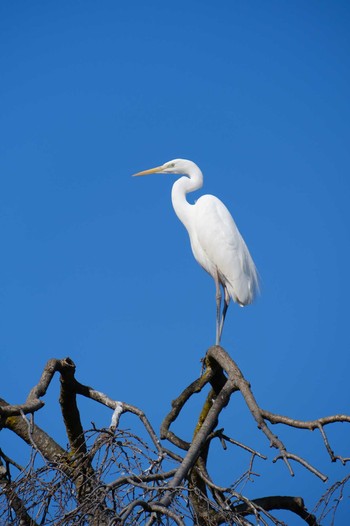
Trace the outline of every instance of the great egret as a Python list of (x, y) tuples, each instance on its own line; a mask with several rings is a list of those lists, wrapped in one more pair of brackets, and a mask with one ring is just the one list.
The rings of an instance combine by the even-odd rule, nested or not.
[[(186, 200), (186, 194), (202, 187), (203, 183), (203, 174), (197, 165), (190, 160), (174, 159), (160, 166), (137, 173), (133, 176), (141, 176), (154, 173), (168, 173), (185, 175), (173, 183), (172, 192), (172, 203), (176, 214), (187, 230), (189, 235), (193, 255), (197, 261), (214, 279), (216, 288), (216, 344), (220, 343), (221, 336), (228, 305), (231, 298), (242, 307), (252, 303), (259, 288), (257, 270), (247, 247), (231, 215), (226, 207), (219, 199), (212, 195), (205, 195), (199, 198), (193, 205)], [(220, 284), (224, 292), (224, 300), (222, 313), (220, 317), (222, 295)]]

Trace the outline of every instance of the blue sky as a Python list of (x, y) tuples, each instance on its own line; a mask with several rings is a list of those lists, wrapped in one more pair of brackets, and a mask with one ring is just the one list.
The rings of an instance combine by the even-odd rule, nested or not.
[[(193, 159), (204, 172), (204, 192), (216, 194), (228, 206), (255, 259), (261, 278), (261, 295), (253, 306), (243, 309), (230, 305), (222, 345), (232, 354), (252, 384), (256, 398), (264, 408), (305, 420), (335, 413), (349, 413), (348, 375), (349, 361), (348, 301), (350, 284), (349, 212), (350, 62), (349, 35), (350, 9), (348, 1), (305, 1), (137, 2), (3, 2), (0, 7), (1, 126), (0, 133), (0, 240), (2, 251), (0, 262), (0, 344), (3, 397), (14, 403), (22, 403), (49, 358), (70, 356), (76, 363), (78, 380), (145, 410), (157, 429), (173, 398), (200, 373), (200, 359), (215, 339), (215, 291), (213, 281), (193, 260), (186, 232), (171, 208), (170, 193), (174, 176), (156, 175), (133, 180), (131, 174), (178, 157)], [(271, 477), (254, 482), (250, 496), (279, 493), (304, 495), (310, 508), (326, 486), (298, 467), (294, 480), (288, 477), (283, 466), (271, 465), (272, 454), (242, 405), (234, 400), (221, 419), (227, 432), (269, 454), (269, 460), (257, 470)], [(335, 479), (344, 476), (348, 470), (329, 464), (318, 435), (275, 428), (291, 449), (302, 454)], [(47, 408), (35, 417), (42, 426), (50, 425), (59, 439), (64, 433), (54, 413), (59, 384), (55, 382), (47, 398)], [(212, 467), (221, 483), (235, 480), (237, 459), (233, 451), (229, 460), (217, 449)], [(336, 452), (349, 457), (350, 427), (339, 425), (328, 431)], [(83, 401), (84, 425), (88, 428), (91, 420), (107, 426), (110, 416), (105, 410)], [(176, 427), (190, 438), (199, 400)], [(15, 450), (21, 447), (4, 432), (1, 443)]]

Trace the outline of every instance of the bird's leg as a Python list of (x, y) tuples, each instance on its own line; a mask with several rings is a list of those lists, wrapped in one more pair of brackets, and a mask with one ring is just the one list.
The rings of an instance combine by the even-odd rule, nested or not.
[(216, 345), (220, 345), (220, 338), (221, 334), (220, 327), (221, 323), (220, 322), (221, 300), (222, 295), (220, 285), (218, 273), (216, 273), (214, 277), (216, 288)]
[(219, 342), (221, 339), (221, 337), (224, 323), (227, 311), (230, 301), (230, 297), (226, 287), (224, 287), (224, 302), (222, 314), (220, 322), (219, 335)]

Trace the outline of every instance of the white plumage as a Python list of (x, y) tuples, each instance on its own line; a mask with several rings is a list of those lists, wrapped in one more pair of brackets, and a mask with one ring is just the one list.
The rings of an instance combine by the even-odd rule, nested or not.
[[(210, 195), (205, 195), (199, 198), (195, 204), (190, 204), (186, 198), (186, 194), (202, 187), (203, 183), (203, 174), (197, 165), (191, 161), (182, 159), (175, 159), (161, 166), (135, 174), (137, 176), (153, 173), (166, 173), (183, 174), (183, 176), (174, 183), (172, 190), (172, 201), (175, 212), (188, 231), (192, 250), (195, 258), (198, 262), (214, 279), (216, 286), (217, 319), (216, 326), (216, 343), (219, 345), (228, 304), (231, 298), (241, 306), (252, 303), (259, 289), (257, 270), (247, 247), (230, 213), (224, 204), (217, 197)], [(221, 305), (221, 293), (220, 284), (224, 292), (224, 301), (222, 315), (220, 315)]]

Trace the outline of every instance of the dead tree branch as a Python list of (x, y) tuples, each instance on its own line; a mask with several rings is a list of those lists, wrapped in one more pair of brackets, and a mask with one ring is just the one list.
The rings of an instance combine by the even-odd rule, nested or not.
[[(76, 367), (70, 358), (48, 360), (38, 383), (33, 386), (24, 404), (12, 405), (0, 398), (0, 426), (14, 432), (45, 460), (41, 467), (35, 467), (35, 457), (26, 469), (13, 462), (0, 450), (0, 485), (19, 524), (28, 525), (45, 524), (53, 499), (58, 506), (60, 519), (54, 523), (59, 526), (81, 520), (92, 526), (145, 524), (149, 526), (161, 520), (166, 524), (184, 525), (184, 515), (190, 510), (198, 526), (218, 526), (225, 523), (248, 526), (252, 524), (247, 518), (261, 524), (279, 523), (271, 514), (271, 510), (288, 510), (298, 516), (311, 526), (317, 526), (317, 520), (305, 507), (301, 497), (283, 496), (268, 496), (252, 500), (233, 490), (238, 486), (221, 487), (212, 480), (207, 470), (207, 462), (212, 441), (218, 438), (224, 450), (231, 444), (250, 454), (249, 468), (238, 480), (248, 480), (255, 475), (253, 465), (255, 459), (267, 460), (257, 450), (230, 437), (218, 428), (219, 416), (233, 395), (240, 393), (258, 428), (278, 453), (273, 462), (282, 459), (293, 476), (292, 461), (296, 462), (324, 481), (327, 477), (299, 455), (288, 450), (283, 441), (271, 431), (270, 426), (278, 424), (300, 429), (318, 430), (332, 462), (339, 460), (344, 466), (350, 459), (337, 456), (331, 447), (324, 426), (338, 422), (350, 422), (349, 415), (336, 415), (309, 421), (300, 421), (264, 410), (259, 406), (249, 383), (231, 357), (219, 346), (213, 346), (206, 352), (204, 373), (193, 382), (173, 401), (171, 410), (162, 423), (160, 436), (181, 450), (181, 455), (164, 447), (143, 410), (124, 402), (114, 400), (105, 394), (79, 382), (75, 377)], [(60, 375), (60, 406), (69, 444), (67, 452), (53, 438), (34, 423), (34, 414), (44, 406), (44, 397), (56, 372)], [(203, 392), (207, 385), (211, 388), (207, 393), (190, 443), (176, 434), (170, 429), (192, 396)], [(112, 412), (110, 424), (106, 428), (84, 431), (78, 406), (78, 394), (108, 407)], [(147, 442), (136, 436), (119, 428), (120, 418), (127, 413), (135, 415), (142, 423)], [(18, 481), (11, 480), (10, 465), (19, 471)], [(332, 495), (343, 490), (346, 482), (333, 490)], [(66, 502), (70, 502), (69, 510), (64, 508)]]
[[(205, 465), (210, 442), (214, 436), (222, 436), (222, 432), (215, 434), (215, 430), (220, 412), (228, 403), (233, 393), (240, 392), (243, 397), (250, 412), (256, 422), (258, 427), (268, 439), (271, 446), (280, 452), (273, 461), (283, 459), (292, 477), (294, 473), (290, 461), (292, 460), (300, 464), (322, 480), (327, 480), (326, 476), (299, 455), (288, 451), (284, 444), (277, 435), (273, 434), (267, 423), (282, 423), (296, 427), (313, 429), (318, 428), (321, 432), (326, 447), (332, 460), (337, 459), (330, 447), (322, 426), (336, 421), (349, 422), (350, 417), (346, 415), (337, 415), (310, 422), (297, 421), (273, 414), (261, 409), (254, 396), (249, 383), (244, 377), (237, 365), (221, 346), (213, 346), (208, 351), (205, 358), (205, 370), (203, 376), (188, 386), (172, 404), (172, 409), (163, 422), (161, 429), (161, 436), (187, 452), (178, 470), (168, 485), (168, 490), (161, 499), (161, 504), (169, 506), (174, 496), (173, 490), (184, 480), (189, 479), (191, 485), (201, 488), (201, 497), (190, 495), (192, 503), (201, 517), (204, 525), (212, 511), (206, 506), (204, 512), (200, 501), (206, 498), (206, 487), (197, 480), (202, 479), (199, 468)], [(174, 434), (170, 429), (171, 424), (178, 418), (184, 405), (192, 395), (199, 392), (210, 382), (212, 389), (207, 397), (197, 424), (191, 445)], [(279, 501), (280, 506), (290, 506), (292, 511), (300, 516), (309, 524), (316, 524), (314, 519), (305, 509), (299, 498), (288, 497), (288, 499)], [(277, 498), (265, 501), (260, 499), (259, 502), (263, 502), (270, 506), (276, 506), (278, 502)], [(207, 487), (214, 487), (206, 482)], [(240, 444), (247, 450), (248, 446)], [(349, 459), (341, 459), (344, 463)]]

